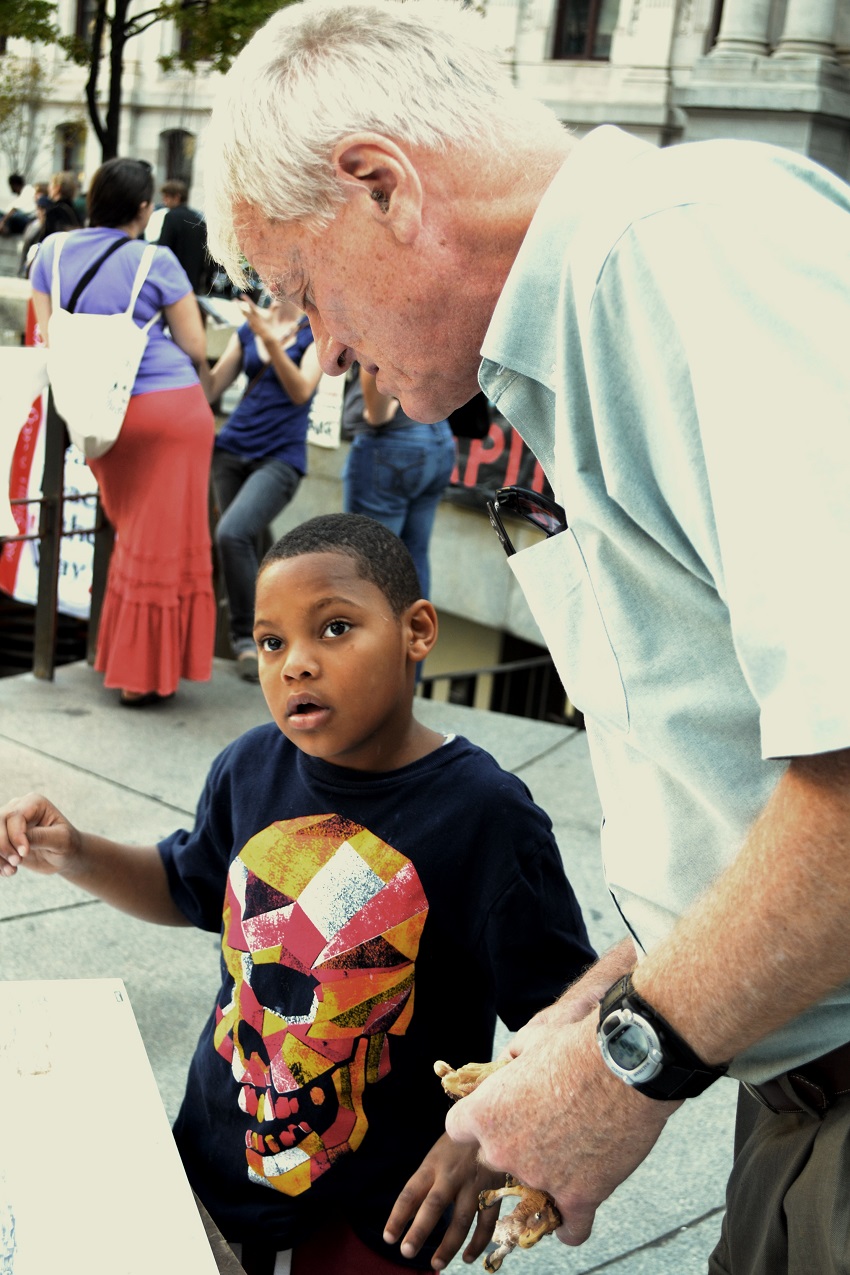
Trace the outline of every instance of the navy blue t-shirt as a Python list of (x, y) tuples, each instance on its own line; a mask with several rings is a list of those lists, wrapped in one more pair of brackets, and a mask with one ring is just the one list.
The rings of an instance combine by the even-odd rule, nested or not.
[[(217, 436), (216, 447), (250, 459), (274, 458), (285, 462), (303, 476), (307, 471), (306, 438), (312, 396), (305, 404), (293, 404), (270, 363), (261, 361), (254, 334), (246, 322), (237, 331), (241, 343), (243, 368), (250, 382), (264, 368), (264, 373), (244, 395)], [(287, 356), (299, 367), (305, 351), (313, 344), (313, 335), (305, 315), (292, 342), (286, 349)]]
[(519, 779), (501, 769), (490, 755), (458, 736), (419, 761), (393, 772), (369, 775), (303, 755), (270, 723), (247, 733), (224, 751), (213, 764), (199, 804), (193, 832), (178, 831), (159, 845), (173, 898), (190, 923), (222, 934), (221, 992), (196, 1048), (174, 1133), (192, 1186), (228, 1240), (252, 1239), (282, 1249), (298, 1243), (330, 1218), (345, 1217), (367, 1244), (398, 1263), (427, 1268), (436, 1244), (409, 1263), (382, 1241), (382, 1230), (399, 1191), (443, 1131), (448, 1102), (432, 1067), (438, 1057), (455, 1065), (490, 1059), (496, 1015), (515, 1030), (560, 994), (593, 959), (580, 909), (565, 874), (550, 822)]

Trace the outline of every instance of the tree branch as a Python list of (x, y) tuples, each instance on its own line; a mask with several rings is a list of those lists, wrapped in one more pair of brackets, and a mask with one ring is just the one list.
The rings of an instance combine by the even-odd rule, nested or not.
[(102, 149), (106, 139), (106, 127), (100, 115), (97, 99), (97, 84), (100, 68), (102, 40), (106, 22), (106, 0), (98, 0), (92, 35), (90, 71), (86, 84), (85, 92), (89, 115)]

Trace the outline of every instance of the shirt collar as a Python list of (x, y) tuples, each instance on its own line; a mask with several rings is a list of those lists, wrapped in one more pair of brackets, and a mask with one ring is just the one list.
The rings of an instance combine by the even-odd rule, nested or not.
[(610, 125), (596, 128), (577, 144), (556, 174), (538, 206), (497, 303), (482, 346), (482, 362), (479, 379), (485, 392), (491, 391), (506, 369), (537, 381), (554, 393), (556, 389), (554, 328), (558, 321), (558, 300), (567, 250), (588, 206), (600, 198), (600, 175), (618, 171), (622, 164), (651, 148), (648, 144)]

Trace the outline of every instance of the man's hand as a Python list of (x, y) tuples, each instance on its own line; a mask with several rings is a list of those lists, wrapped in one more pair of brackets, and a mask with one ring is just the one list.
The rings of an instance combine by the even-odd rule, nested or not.
[(474, 1233), (464, 1252), (464, 1261), (471, 1262), (485, 1250), (498, 1218), (498, 1209), (478, 1212), (478, 1193), (502, 1184), (505, 1177), (478, 1164), (476, 1148), (455, 1143), (444, 1134), (427, 1155), (420, 1167), (403, 1188), (392, 1210), (384, 1232), (386, 1243), (396, 1243), (403, 1234), (401, 1252), (408, 1259), (416, 1255), (448, 1207), (453, 1206), (452, 1221), (432, 1261), (433, 1270), (442, 1270), (457, 1253), (473, 1221), (477, 1219)]
[(46, 798), (38, 794), (29, 794), (6, 803), (0, 810), (0, 876), (13, 876), (22, 865), (35, 872), (49, 874), (65, 871), (81, 850), (81, 835)]
[(636, 1093), (606, 1070), (596, 1043), (596, 1011), (577, 1023), (570, 1023), (553, 1008), (545, 1028), (535, 1019), (512, 1043), (522, 1045), (513, 1062), (499, 1069), (447, 1113), (447, 1130), (452, 1138), (479, 1146), (482, 1159), (493, 1168), (510, 1173), (528, 1185), (546, 1190), (555, 1200), (564, 1221), (557, 1234), (564, 1244), (579, 1245), (590, 1235), (597, 1207), (646, 1157), (662, 1131), (668, 1117), (682, 1104), (658, 1102)]

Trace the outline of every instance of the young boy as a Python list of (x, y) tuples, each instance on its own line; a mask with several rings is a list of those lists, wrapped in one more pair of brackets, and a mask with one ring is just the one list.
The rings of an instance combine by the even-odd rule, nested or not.
[[(62, 875), (118, 908), (160, 924), (192, 924), (222, 935), (222, 982), (217, 1004), (199, 1040), (174, 1132), (191, 1184), (252, 1275), (290, 1271), (295, 1275), (367, 1275), (447, 1265), (475, 1217), (478, 1189), (494, 1180), (443, 1133), (446, 1104), (432, 1062), (490, 1058), (496, 1014), (513, 1030), (558, 996), (593, 958), (577, 901), (567, 880), (548, 820), (521, 782), (463, 737), (445, 737), (417, 721), (412, 713), (415, 669), (434, 646), (438, 625), (403, 543), (381, 525), (357, 514), (312, 519), (284, 536), (265, 556), (257, 580), (255, 626), (261, 684), (274, 721), (236, 739), (212, 764), (191, 833), (180, 830), (151, 848), (123, 845), (77, 831), (43, 796), (19, 798), (0, 810), (0, 872), (10, 876), (21, 866)], [(484, 1249), (495, 1219), (483, 1216), (464, 1254), (471, 1261)]]

